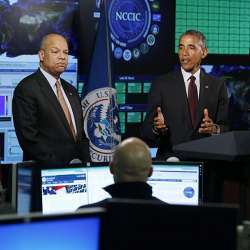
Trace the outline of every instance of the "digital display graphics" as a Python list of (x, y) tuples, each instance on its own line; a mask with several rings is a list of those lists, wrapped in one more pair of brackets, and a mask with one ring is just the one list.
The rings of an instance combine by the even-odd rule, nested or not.
[[(73, 212), (74, 211), (81, 206), (97, 202), (110, 197), (109, 193), (104, 190), (104, 187), (114, 184), (114, 179), (107, 164), (100, 163), (98, 166), (93, 165), (86, 168), (76, 167), (68, 168), (65, 166), (55, 169), (41, 169), (42, 207), (43, 213)], [(152, 176), (148, 179), (148, 184), (152, 186), (153, 195), (162, 200), (172, 204), (181, 204), (198, 205), (198, 203), (202, 197), (202, 178), (203, 176), (201, 163), (172, 163), (158, 162), (153, 164), (154, 172)]]
[(187, 30), (192, 29), (198, 30), (204, 33), (208, 42), (209, 54), (250, 55), (250, 0), (244, 0), (232, 1), (228, 0), (176, 0), (176, 23), (175, 46), (175, 51), (178, 51), (179, 36)]
[(126, 1), (118, 0), (113, 0), (110, 5), (108, 14), (112, 45), (112, 52), (115, 64), (115, 69), (121, 73), (121, 69), (125, 73), (146, 74), (153, 74), (162, 72), (166, 72), (166, 65), (158, 63), (161, 61), (167, 63), (170, 51), (169, 36), (171, 27), (168, 20), (169, 16), (166, 10), (169, 9), (169, 1), (136, 0), (130, 0)]
[(207, 73), (219, 78), (223, 78), (225, 80), (228, 92), (229, 100), (229, 110), (230, 130), (250, 130), (250, 66), (242, 65), (202, 65), (202, 67)]
[(143, 76), (137, 75), (124, 75), (116, 78), (115, 81), (115, 85), (117, 92), (117, 101), (119, 108), (119, 116), (121, 133), (124, 138), (131, 136), (135, 136), (140, 134), (140, 127), (144, 117), (147, 107), (147, 101), (148, 93), (150, 89), (152, 82), (152, 76), (142, 75)]
[(139, 59), (143, 55), (148, 53), (151, 47), (155, 45), (157, 35), (159, 34), (160, 30), (159, 22), (161, 22), (160, 4), (158, 1), (138, 0), (124, 1), (116, 0), (111, 2), (109, 9), (108, 15), (111, 33), (112, 44), (113, 50), (113, 54), (116, 59), (121, 59), (126, 61), (135, 60)]
[(73, 212), (77, 210), (80, 206), (86, 205), (92, 203), (98, 202), (106, 198), (110, 198), (110, 196), (103, 188), (114, 183), (112, 174), (110, 172), (108, 166), (104, 164), (103, 166), (83, 168), (69, 168), (65, 167), (56, 169), (45, 169), (41, 170), (42, 190), (42, 210), (44, 214), (56, 213), (61, 212)]
[(198, 205), (202, 198), (202, 165), (198, 163), (180, 163), (176, 164), (161, 163), (157, 162), (153, 164), (154, 171), (148, 182), (152, 187), (153, 195), (170, 204), (179, 204), (194, 205)]
[[(120, 75), (125, 74), (158, 74), (167, 71), (167, 64), (171, 64), (168, 58), (171, 52), (172, 44), (171, 34), (172, 30), (170, 23), (170, 7), (173, 1), (157, 0), (111, 0), (108, 9), (108, 16), (110, 36), (114, 74)], [(85, 73), (89, 68), (89, 63), (99, 19), (101, 14), (100, 1), (80, 0), (80, 18), (82, 23), (87, 24), (80, 27), (79, 35), (82, 45), (80, 58), (80, 73)], [(167, 62), (165, 64), (160, 62)]]

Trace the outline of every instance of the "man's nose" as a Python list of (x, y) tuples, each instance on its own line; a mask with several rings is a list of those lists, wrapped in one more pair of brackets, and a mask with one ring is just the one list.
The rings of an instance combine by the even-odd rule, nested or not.
[(59, 58), (65, 59), (66, 57), (66, 55), (63, 51), (59, 53)]
[(182, 50), (183, 55), (188, 55), (188, 48), (187, 47), (183, 47), (183, 52)]

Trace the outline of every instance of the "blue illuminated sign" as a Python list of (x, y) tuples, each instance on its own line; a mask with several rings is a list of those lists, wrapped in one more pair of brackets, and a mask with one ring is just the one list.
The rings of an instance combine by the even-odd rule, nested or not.
[(156, 37), (159, 32), (159, 26), (155, 24), (152, 15), (153, 2), (148, 0), (111, 0), (108, 10), (108, 16), (111, 35), (113, 52), (116, 59), (122, 59), (125, 61), (129, 61), (133, 59), (138, 59), (140, 56), (149, 52), (149, 48), (155, 45), (156, 41)]

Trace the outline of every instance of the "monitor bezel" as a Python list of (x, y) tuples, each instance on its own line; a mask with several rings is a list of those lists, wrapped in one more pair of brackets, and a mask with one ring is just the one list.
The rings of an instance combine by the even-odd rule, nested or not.
[(15, 223), (29, 223), (35, 221), (53, 220), (56, 219), (69, 219), (81, 217), (88, 218), (86, 217), (98, 216), (102, 216), (105, 214), (106, 210), (105, 208), (97, 207), (85, 208), (69, 213), (59, 213), (47, 214), (43, 214), (40, 212), (32, 212), (28, 214), (23, 215), (13, 214), (1, 215), (0, 218), (0, 225), (4, 224)]
[(18, 225), (36, 222), (45, 222), (63, 220), (68, 220), (80, 218), (80, 219), (91, 218), (99, 218), (100, 220), (99, 230), (98, 245), (100, 250), (102, 245), (103, 245), (104, 237), (103, 235), (105, 231), (106, 209), (104, 208), (98, 207), (94, 207), (92, 208), (84, 208), (71, 213), (59, 213), (47, 214), (45, 215), (39, 212), (34, 212), (24, 215), (11, 214), (5, 215), (0, 216), (0, 227), (3, 225), (11, 225), (18, 224)]
[[(160, 220), (159, 224), (161, 225), (166, 223), (166, 231), (164, 230), (162, 240), (167, 236), (171, 244), (171, 240), (176, 239), (173, 234), (183, 231), (182, 226), (187, 227), (191, 227), (187, 230), (198, 229), (193, 225), (200, 226), (202, 230), (203, 225), (202, 221), (205, 221), (206, 225), (210, 225), (210, 230), (213, 225), (213, 219), (216, 223), (218, 221), (214, 218), (219, 218), (221, 224), (224, 221), (228, 223), (227, 217), (229, 218), (231, 223), (231, 232), (235, 237), (229, 238), (233, 244), (231, 249), (235, 249), (236, 245), (236, 226), (238, 224), (239, 214), (239, 206), (232, 204), (210, 203), (203, 203), (197, 206), (183, 205), (170, 205), (166, 203), (153, 200), (118, 199), (111, 199), (106, 202), (107, 214), (107, 219), (109, 223), (106, 228), (109, 233), (106, 235), (107, 239), (106, 243), (111, 243), (111, 245), (107, 245), (108, 249), (118, 249), (113, 246), (114, 242), (123, 243), (124, 249), (129, 246), (125, 244), (131, 244), (131, 238), (135, 227), (138, 234), (139, 225), (143, 222), (143, 231), (147, 231), (154, 230), (155, 227), (150, 222)], [(120, 237), (120, 235), (124, 235), (125, 231), (131, 236), (126, 237), (126, 242), (122, 242), (122, 240), (112, 238), (114, 233)], [(200, 233), (205, 236), (210, 237), (209, 231), (205, 233), (208, 229), (204, 228), (205, 232), (200, 229)], [(195, 235), (190, 238), (191, 244), (195, 243)], [(217, 228), (216, 227), (212, 235), (222, 235), (216, 232)], [(117, 227), (118, 223), (120, 229), (124, 231), (119, 231)], [(199, 234), (199, 243), (202, 244), (201, 239)], [(153, 237), (151, 233), (145, 234), (146, 235), (151, 235)], [(134, 247), (138, 246), (133, 242)], [(119, 215), (123, 213), (123, 217)], [(222, 226), (220, 226), (220, 230), (222, 230)], [(201, 249), (195, 247), (193, 249)], [(158, 243), (154, 241), (153, 244)], [(176, 246), (172, 245), (174, 249)]]
[(29, 210), (29, 212), (38, 212), (42, 211), (42, 187), (41, 172), (44, 168), (44, 170), (49, 169), (70, 168), (86, 168), (87, 163), (79, 163), (65, 164), (53, 163), (43, 164), (32, 162), (24, 162), (16, 164), (16, 174), (17, 178), (16, 185), (16, 211), (18, 214), (18, 184), (19, 176), (18, 171), (21, 169), (19, 168), (26, 169), (31, 172), (31, 186), (32, 188), (30, 193), (31, 197), (31, 202)]
[(54, 163), (44, 164), (40, 164), (32, 162), (21, 162), (23, 163), (19, 163), (15, 166), (17, 166), (16, 170), (17, 180), (15, 184), (16, 186), (16, 211), (18, 214), (18, 172), (20, 168), (25, 168), (31, 171), (31, 185), (32, 187), (30, 195), (31, 195), (31, 202), (29, 212), (42, 212), (42, 180), (41, 176), (42, 170), (55, 169), (69, 168), (73, 169), (78, 168), (83, 168), (85, 169), (93, 167), (100, 167), (109, 166), (108, 162), (88, 163), (80, 163), (62, 164)]

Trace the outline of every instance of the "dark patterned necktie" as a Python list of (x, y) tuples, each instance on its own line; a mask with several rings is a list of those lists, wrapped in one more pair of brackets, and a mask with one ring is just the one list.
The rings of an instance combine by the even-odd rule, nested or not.
[(197, 87), (195, 83), (196, 78), (193, 75), (189, 78), (190, 80), (188, 88), (188, 98), (189, 108), (191, 116), (191, 119), (193, 127), (195, 127), (196, 118), (196, 114), (198, 102), (198, 96)]

